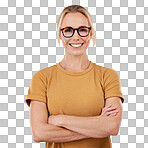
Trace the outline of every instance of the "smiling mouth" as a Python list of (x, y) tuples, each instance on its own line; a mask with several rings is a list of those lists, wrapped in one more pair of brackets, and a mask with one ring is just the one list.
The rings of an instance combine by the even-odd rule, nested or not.
[(82, 44), (68, 44), (72, 47), (76, 47), (75, 48), (81, 47), (84, 43), (80, 43)]

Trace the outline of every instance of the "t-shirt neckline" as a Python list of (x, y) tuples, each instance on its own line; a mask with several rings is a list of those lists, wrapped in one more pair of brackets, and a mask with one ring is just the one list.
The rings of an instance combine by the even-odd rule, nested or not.
[(60, 61), (57, 65), (57, 68), (61, 70), (63, 72), (68, 75), (71, 75), (76, 76), (85, 74), (89, 72), (93, 67), (93, 63), (91, 60), (90, 63), (87, 69), (81, 72), (71, 72), (64, 69), (60, 64)]

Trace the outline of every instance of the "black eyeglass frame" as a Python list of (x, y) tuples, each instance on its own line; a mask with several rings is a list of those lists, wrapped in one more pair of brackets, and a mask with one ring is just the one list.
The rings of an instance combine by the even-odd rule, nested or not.
[[(78, 34), (78, 35), (82, 37), (85, 37), (89, 35), (91, 28), (92, 27), (80, 26), (79, 28), (75, 28), (69, 27), (62, 28), (59, 30), (63, 32), (62, 33), (64, 37), (69, 38), (73, 36), (75, 32), (76, 29)], [(89, 33), (85, 36), (81, 36), (78, 30), (82, 28), (88, 28), (89, 29)], [(65, 28), (71, 28), (73, 31), (72, 35), (68, 37), (66, 36), (64, 36), (64, 32), (63, 31)]]

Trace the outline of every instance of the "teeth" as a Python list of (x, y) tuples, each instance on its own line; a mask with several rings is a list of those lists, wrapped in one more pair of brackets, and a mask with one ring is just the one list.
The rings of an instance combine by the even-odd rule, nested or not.
[(70, 44), (71, 46), (75, 47), (79, 47), (83, 44), (76, 44), (78, 45), (74, 44)]

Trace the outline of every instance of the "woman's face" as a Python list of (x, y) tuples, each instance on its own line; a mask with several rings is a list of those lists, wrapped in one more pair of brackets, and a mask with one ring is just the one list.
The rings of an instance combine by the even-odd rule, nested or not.
[[(75, 29), (74, 35), (72, 37), (68, 38), (64, 37), (61, 31), (60, 34), (60, 40), (62, 40), (63, 45), (66, 51), (67, 52), (71, 54), (78, 55), (86, 53), (86, 49), (88, 48), (90, 41), (91, 37), (90, 32), (88, 36), (84, 37), (79, 36), (76, 30)], [(64, 18), (60, 28), (70, 27), (75, 28), (79, 28), (81, 26), (85, 26), (90, 27), (90, 26), (86, 17), (82, 14), (78, 12), (74, 13), (70, 13), (66, 14), (66, 16)], [(82, 42), (83, 44), (83, 45), (79, 47), (73, 47), (72, 45), (77, 45), (81, 44)], [(69, 44), (73, 44), (71, 45)]]

